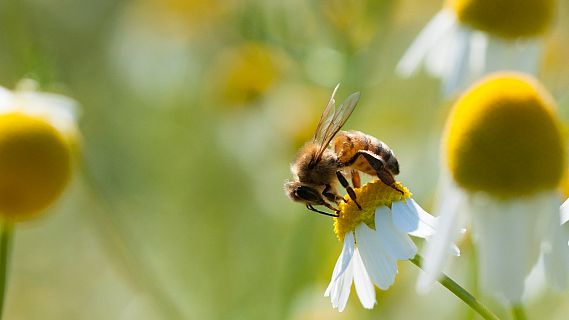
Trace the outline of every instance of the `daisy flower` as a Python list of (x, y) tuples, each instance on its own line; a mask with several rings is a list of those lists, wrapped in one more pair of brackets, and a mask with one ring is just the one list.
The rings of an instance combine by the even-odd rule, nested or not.
[(478, 249), (478, 258), (481, 287), (487, 291), (515, 304), (521, 301), (524, 290), (524, 281), (541, 256), (544, 260), (546, 276), (551, 286), (566, 287), (569, 270), (567, 235), (560, 223), (567, 219), (560, 216), (560, 194), (556, 191), (565, 172), (566, 156), (565, 142), (562, 136), (562, 126), (555, 113), (555, 104), (552, 98), (538, 82), (527, 75), (511, 72), (503, 72), (489, 76), (472, 87), (456, 102), (448, 120), (443, 142), (444, 161), (443, 188), (439, 210), (437, 232), (426, 246), (424, 273), (419, 278), (418, 289), (424, 291), (439, 277), (447, 256), (446, 246), (455, 240), (462, 225), (471, 220), (473, 237)]
[(30, 219), (41, 213), (58, 199), (70, 180), (72, 169), (72, 156), (77, 145), (78, 132), (75, 120), (75, 102), (68, 98), (60, 95), (36, 92), (30, 89), (31, 82), (24, 82), (19, 90), (13, 92), (0, 86), (0, 219), (9, 222), (13, 222)]
[(429, 73), (442, 79), (444, 94), (451, 94), (467, 86), (473, 81), (486, 74), (503, 69), (514, 70), (533, 74), (537, 72), (543, 44), (543, 37), (552, 22), (556, 4), (556, 0), (446, 0), (443, 8), (427, 25), (420, 33), (397, 65), (397, 72), (406, 78), (416, 72), (423, 63)]
[(376, 304), (376, 298), (374, 285), (383, 290), (387, 289), (393, 284), (397, 271), (397, 260), (410, 260), (417, 254), (417, 248), (408, 235), (424, 238), (432, 235), (435, 222), (435, 218), (423, 210), (412, 198), (408, 190), (397, 181), (397, 187), (403, 194), (384, 184), (378, 179), (355, 190), (361, 210), (346, 196), (346, 202), (339, 205), (339, 217), (334, 218), (334, 231), (339, 240), (343, 242), (343, 248), (335, 266), (330, 283), (324, 295), (331, 298), (332, 306), (340, 311), (344, 311), (350, 292), (353, 280), (356, 292), (364, 308), (370, 309)]

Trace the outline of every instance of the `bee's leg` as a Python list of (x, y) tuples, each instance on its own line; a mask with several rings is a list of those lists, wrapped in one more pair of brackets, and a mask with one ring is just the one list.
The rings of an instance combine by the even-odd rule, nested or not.
[(337, 204), (341, 201), (347, 202), (346, 201), (343, 197), (342, 197), (330, 191), (332, 189), (330, 185), (328, 184), (326, 184), (325, 188), (322, 193), (328, 200)]
[[(328, 216), (335, 217), (339, 217), (339, 213), (333, 214), (322, 211), (319, 210), (313, 207), (312, 205), (308, 204), (305, 206), (310, 210), (318, 213), (321, 214)], [(338, 211), (332, 208), (333, 210), (337, 212)]]
[(361, 186), (361, 179), (358, 171), (354, 169), (351, 170), (352, 184), (354, 188), (360, 188)]
[(365, 150), (359, 150), (356, 154), (363, 156), (373, 169), (375, 170), (378, 177), (382, 182), (396, 190), (402, 194), (404, 194), (403, 190), (398, 189), (395, 183), (395, 179), (392, 173), (385, 169), (385, 162), (382, 158), (375, 154)]
[(348, 194), (360, 210), (362, 209), (358, 202), (356, 200), (356, 196), (355, 192), (346, 179), (342, 174), (340, 171), (336, 171), (336, 174), (339, 181), (341, 185), (345, 188), (348, 193)]

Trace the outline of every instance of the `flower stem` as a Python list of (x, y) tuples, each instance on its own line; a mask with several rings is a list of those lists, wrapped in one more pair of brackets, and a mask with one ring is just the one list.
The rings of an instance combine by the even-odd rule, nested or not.
[[(442, 285), (450, 291), (469, 306), (481, 316), (485, 319), (490, 320), (496, 320), (500, 319), (466, 290), (453, 280), (447, 276), (443, 274), (438, 281)], [(423, 261), (422, 263), (422, 258), (420, 255), (416, 255), (413, 259), (409, 260), (418, 267), (422, 269)], [(523, 317), (518, 319), (524, 319)]]
[(11, 240), (12, 228), (12, 224), (5, 222), (0, 222), (0, 319), (4, 318), (3, 317), (3, 312), (4, 308), (5, 296), (7, 281), (7, 275), (9, 259), (9, 249)]
[(520, 320), (526, 320), (527, 318), (523, 308), (521, 305), (512, 305), (511, 310), (513, 315), (513, 319)]

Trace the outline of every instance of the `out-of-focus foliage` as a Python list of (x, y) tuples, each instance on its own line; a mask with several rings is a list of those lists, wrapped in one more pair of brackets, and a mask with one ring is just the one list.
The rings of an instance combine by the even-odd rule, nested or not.
[[(335, 83), (341, 82), (338, 101), (358, 90), (363, 94), (359, 105), (346, 127), (375, 135), (392, 146), (402, 166), (400, 178), (424, 207), (430, 209), (437, 187), (439, 139), (449, 103), (439, 96), (439, 83), (423, 74), (409, 80), (398, 79), (393, 72), (396, 62), (419, 30), (441, 6), (440, 1), (382, 0), (285, 1), (79, 0), (0, 0), (0, 85), (9, 87), (25, 76), (37, 80), (44, 90), (66, 94), (81, 102), (84, 163), (71, 188), (48, 217), (19, 227), (16, 233), (6, 309), (6, 319), (346, 319), (476, 318), (462, 303), (438, 286), (427, 296), (418, 296), (413, 289), (418, 270), (407, 263), (401, 264), (396, 284), (387, 292), (379, 291), (377, 308), (365, 311), (353, 296), (344, 314), (334, 311), (323, 294), (340, 248), (333, 234), (330, 219), (307, 212), (303, 206), (289, 201), (281, 190), (297, 148), (312, 135), (312, 131)], [(564, 119), (568, 120), (569, 48), (569, 2), (562, 0), (557, 24), (549, 36), (541, 78), (558, 99)], [(535, 288), (530, 296), (529, 315), (561, 320), (567, 312), (566, 297), (545, 294)], [(468, 238), (461, 244), (464, 254), (454, 262), (448, 273), (475, 293), (474, 254)], [(496, 302), (483, 297), (502, 316), (506, 314)]]

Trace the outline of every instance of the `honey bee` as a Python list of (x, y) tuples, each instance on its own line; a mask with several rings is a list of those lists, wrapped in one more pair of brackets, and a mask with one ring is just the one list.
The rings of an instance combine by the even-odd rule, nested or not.
[[(339, 210), (332, 205), (346, 200), (336, 190), (337, 181), (345, 188), (349, 196), (361, 210), (355, 192), (343, 174), (350, 174), (354, 188), (360, 187), (361, 182), (359, 174), (361, 172), (378, 177), (382, 182), (402, 193), (395, 184), (395, 175), (399, 174), (399, 164), (392, 150), (383, 142), (376, 138), (359, 131), (340, 131), (340, 130), (354, 110), (360, 98), (360, 92), (353, 93), (336, 109), (334, 97), (338, 89), (339, 83), (335, 88), (329, 101), (321, 116), (312, 140), (306, 143), (300, 150), (295, 161), (291, 165), (293, 179), (285, 182), (284, 189), (289, 198), (295, 201), (305, 203), (309, 210), (325, 215), (337, 217)], [(330, 213), (316, 209), (314, 205), (321, 205), (335, 212)]]

